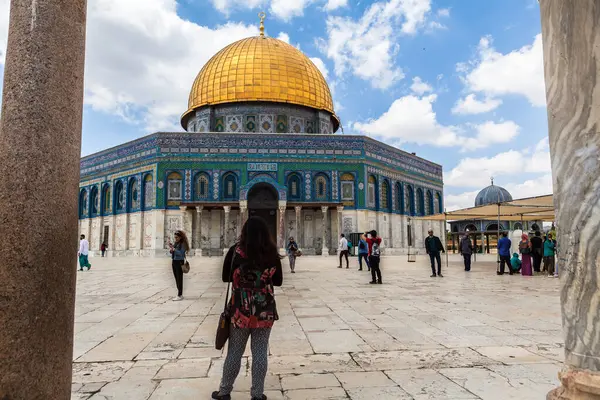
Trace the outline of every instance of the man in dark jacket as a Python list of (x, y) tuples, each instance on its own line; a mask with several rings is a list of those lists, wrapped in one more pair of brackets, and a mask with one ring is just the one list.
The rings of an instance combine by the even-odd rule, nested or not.
[(471, 267), (471, 258), (473, 250), (472, 243), (467, 233), (460, 239), (459, 251), (463, 256), (464, 259), (465, 271), (470, 271)]
[(541, 231), (536, 231), (534, 237), (530, 239), (531, 245), (533, 262), (533, 266), (534, 272), (541, 272), (541, 263), (543, 255), (543, 241), (541, 237)]
[(432, 273), (431, 277), (436, 277), (435, 260), (437, 260), (438, 267), (437, 272), (437, 276), (442, 277), (441, 268), (441, 259), (440, 252), (445, 253), (445, 250), (439, 238), (433, 234), (433, 229), (428, 231), (429, 236), (425, 240), (425, 246), (427, 253), (430, 257)]

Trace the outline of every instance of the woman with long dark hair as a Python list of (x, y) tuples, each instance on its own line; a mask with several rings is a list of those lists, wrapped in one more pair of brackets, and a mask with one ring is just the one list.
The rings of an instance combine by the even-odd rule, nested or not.
[(212, 393), (212, 398), (218, 400), (230, 400), (233, 387), (241, 366), (241, 359), (244, 353), (248, 339), (251, 338), (252, 361), (252, 383), (251, 394), (252, 400), (265, 400), (264, 385), (268, 367), (268, 346), (271, 329), (278, 316), (274, 296), (274, 286), (281, 286), (283, 281), (281, 257), (265, 221), (258, 217), (251, 217), (245, 223), (238, 243), (231, 247), (225, 258), (222, 274), (222, 282), (232, 282), (232, 296), (229, 304), (231, 319), (231, 325), (227, 356), (224, 364), (220, 390)]
[(185, 261), (186, 255), (190, 248), (188, 239), (184, 231), (179, 230), (174, 233), (175, 244), (169, 243), (171, 256), (172, 256), (172, 267), (178, 292), (177, 297), (173, 298), (173, 301), (179, 301), (183, 300), (183, 265)]

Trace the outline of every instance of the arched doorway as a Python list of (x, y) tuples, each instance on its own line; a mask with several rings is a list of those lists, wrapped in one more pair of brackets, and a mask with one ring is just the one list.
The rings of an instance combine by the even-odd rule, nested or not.
[(274, 240), (277, 238), (277, 218), (278, 198), (278, 194), (275, 188), (271, 185), (267, 183), (256, 183), (250, 190), (247, 197), (248, 201), (248, 208), (249, 216), (251, 217), (255, 216), (263, 218), (266, 222), (269, 229)]

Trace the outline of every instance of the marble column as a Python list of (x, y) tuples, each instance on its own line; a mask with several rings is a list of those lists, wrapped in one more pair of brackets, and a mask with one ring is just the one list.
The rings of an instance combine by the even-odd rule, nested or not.
[(144, 240), (144, 220), (145, 216), (143, 211), (139, 211), (139, 223), (136, 229), (136, 242), (137, 248), (139, 252), (139, 256), (142, 256)]
[(228, 251), (230, 245), (229, 240), (229, 226), (230, 218), (231, 206), (225, 206), (223, 207), (224, 211), (224, 217), (223, 238), (224, 243), (223, 254), (225, 255)]
[(302, 228), (302, 206), (296, 206), (294, 207), (295, 211), (295, 233), (296, 237), (295, 239), (298, 244), (298, 246), (304, 246), (304, 245), (301, 232)]
[(596, 0), (540, 0), (550, 145), (552, 163), (554, 198), (561, 270), (561, 300), (563, 328), (565, 339), (565, 364), (560, 376), (562, 386), (548, 394), (548, 399), (600, 399), (600, 310), (598, 306), (600, 295), (598, 262), (600, 254), (600, 220), (597, 215), (600, 204), (600, 185), (597, 177), (600, 173), (598, 158), (600, 146), (600, 81), (600, 3)]
[(321, 207), (322, 215), (322, 256), (327, 257), (325, 256), (329, 256), (329, 250), (327, 247), (327, 234), (328, 226), (327, 228), (328, 222), (328, 208), (330, 207), (324, 206)]
[(202, 224), (203, 206), (196, 206), (196, 220), (197, 222), (195, 228), (194, 236), (195, 240), (194, 239), (195, 245), (195, 256), (202, 256)]
[[(75, 251), (78, 240), (78, 200), (80, 167), (86, 16), (86, 0), (11, 0), (0, 127), (0, 225), (0, 370), (0, 398), (14, 400), (37, 399), (70, 400), (71, 385), (76, 271)], [(26, 238), (27, 247), (35, 251), (23, 251), (22, 246), (15, 246), (15, 238)]]
[(279, 249), (285, 251), (285, 245), (286, 241), (285, 234), (285, 214), (287, 206), (287, 201), (279, 201), (278, 206), (278, 236), (278, 245)]
[(343, 232), (343, 219), (342, 217), (343, 215), (344, 206), (338, 206), (337, 209), (337, 224), (338, 236), (345, 232)]

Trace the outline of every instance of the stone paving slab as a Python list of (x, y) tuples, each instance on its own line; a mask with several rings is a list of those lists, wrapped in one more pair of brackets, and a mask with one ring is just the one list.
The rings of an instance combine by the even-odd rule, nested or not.
[[(297, 261), (297, 274), (284, 273), (284, 286), (276, 289), (280, 318), (271, 334), (269, 365), (265, 395), (274, 400), (365, 399), (463, 400), (482, 399), (540, 399), (558, 383), (557, 375), (563, 356), (558, 280), (543, 277), (495, 276), (495, 262), (477, 262), (470, 273), (465, 273), (457, 257), (452, 256), (444, 278), (431, 278), (427, 261), (420, 257), (416, 263), (407, 263), (405, 257), (386, 257), (382, 259), (383, 285), (369, 285), (370, 273), (357, 271), (357, 260), (349, 270), (335, 268), (335, 258), (303, 257)], [(176, 293), (169, 259), (95, 258), (93, 271), (78, 272), (72, 399), (91, 400), (153, 400), (208, 399), (218, 387), (227, 350), (214, 350), (216, 324), (224, 302), (225, 286), (220, 280), (221, 257), (192, 259), (192, 272), (185, 276), (184, 302), (170, 301)], [(251, 382), (251, 350), (248, 344), (232, 399), (248, 399)]]

